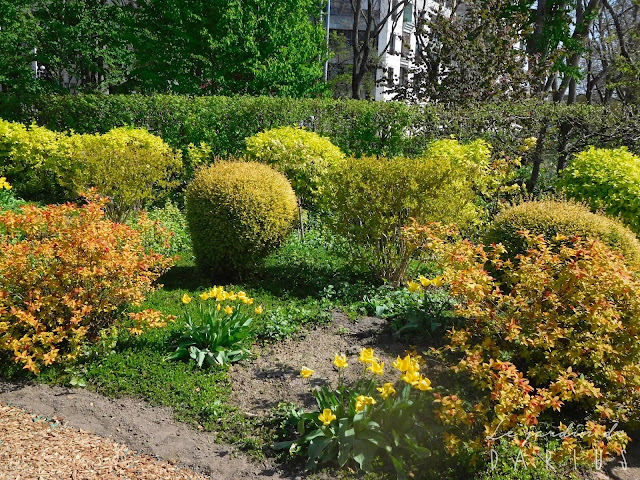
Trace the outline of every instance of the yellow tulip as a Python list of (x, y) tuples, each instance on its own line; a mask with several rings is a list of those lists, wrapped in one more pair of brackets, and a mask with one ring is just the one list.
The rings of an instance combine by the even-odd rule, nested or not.
[(303, 367), (300, 372), (300, 375), (304, 378), (306, 379), (313, 375), (314, 371), (306, 367)]
[(328, 426), (332, 421), (337, 419), (337, 418), (330, 409), (324, 409), (322, 414), (319, 415), (318, 418), (321, 422), (323, 422), (324, 426)]
[(192, 298), (186, 293), (182, 296), (182, 302), (185, 304), (187, 304), (191, 302)]
[(427, 391), (432, 389), (430, 380), (424, 377), (422, 377), (415, 386), (418, 389), (422, 391)]
[(209, 294), (208, 292), (204, 292), (199, 295), (199, 296), (201, 300), (205, 301), (209, 298)]
[(376, 375), (382, 375), (384, 370), (384, 362), (380, 363), (376, 362), (378, 361), (373, 361), (369, 367), (366, 369)]
[(408, 288), (409, 292), (413, 293), (420, 290), (421, 289), (421, 285), (418, 283), (411, 281), (409, 281), (407, 285), (408, 285)]
[(385, 383), (382, 387), (378, 387), (377, 390), (379, 391), (382, 398), (385, 399), (389, 396), (394, 394), (397, 392), (396, 391), (392, 383)]
[(412, 364), (411, 357), (412, 356), (408, 355), (401, 359), (398, 355), (397, 360), (393, 363), (393, 367), (402, 372), (407, 372), (407, 371), (412, 369)]
[(424, 276), (420, 274), (419, 279), (419, 280), (422, 286), (425, 287), (426, 287), (431, 284), (431, 281)]
[(255, 309), (255, 313), (258, 315), (262, 314), (263, 312), (263, 306), (261, 305), (259, 306)]
[(217, 311), (220, 311), (221, 309), (221, 304), (219, 303), (217, 303), (216, 308)]
[(233, 308), (232, 306), (227, 306), (224, 308), (224, 312), (229, 315), (231, 315), (232, 314), (234, 309)]
[(360, 352), (360, 354), (358, 358), (358, 361), (365, 364), (369, 364), (373, 362), (379, 360), (374, 355), (373, 349), (371, 348), (362, 348)]
[(372, 397), (361, 395), (356, 398), (356, 411), (360, 411), (364, 410), (365, 407), (369, 405), (373, 405), (377, 403)]
[(336, 367), (339, 368), (347, 368), (348, 364), (347, 365), (346, 355), (342, 355), (336, 354), (333, 362)]
[(419, 385), (418, 384), (422, 378), (419, 372), (414, 370), (408, 370), (401, 378), (407, 383), (413, 386)]

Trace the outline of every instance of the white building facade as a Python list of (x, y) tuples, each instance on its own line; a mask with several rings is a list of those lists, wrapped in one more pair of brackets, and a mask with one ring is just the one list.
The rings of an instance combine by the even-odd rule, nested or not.
[[(404, 83), (411, 81), (411, 71), (416, 53), (416, 18), (424, 12), (432, 12), (442, 8), (442, 4), (434, 0), (415, 0), (411, 2), (405, 2), (404, 8), (398, 9), (398, 14), (389, 16), (382, 25), (378, 36), (374, 44), (374, 52), (371, 56), (376, 58), (377, 68), (373, 68), (371, 73), (374, 86), (367, 96), (377, 101), (391, 100), (393, 95), (387, 91), (392, 84)], [(350, 0), (331, 0), (327, 24), (330, 31), (339, 33), (347, 38), (347, 43), (353, 40), (353, 11)], [(393, 5), (389, 0), (376, 0), (374, 3), (377, 25)], [(359, 29), (362, 33), (366, 28), (366, 22), (361, 20)], [(368, 1), (364, 0), (362, 9), (366, 10)]]

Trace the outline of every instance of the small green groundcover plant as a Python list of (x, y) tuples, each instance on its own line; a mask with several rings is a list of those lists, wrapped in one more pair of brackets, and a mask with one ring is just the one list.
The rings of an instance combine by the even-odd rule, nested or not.
[[(389, 382), (383, 383), (379, 380), (384, 372), (384, 362), (380, 362), (371, 348), (363, 348), (357, 360), (362, 366), (362, 375), (353, 385), (346, 385), (343, 372), (348, 366), (346, 355), (336, 354), (333, 362), (338, 371), (339, 378), (337, 389), (327, 385), (313, 391), (319, 410), (309, 413), (298, 413), (297, 429), (300, 436), (294, 440), (275, 443), (275, 449), (288, 449), (291, 454), (302, 454), (307, 456), (306, 469), (313, 470), (322, 465), (336, 464), (340, 467), (356, 465), (364, 472), (373, 470), (375, 461), (389, 459), (400, 479), (406, 476), (406, 461), (413, 455), (428, 456), (430, 452), (424, 447), (420, 437), (425, 431), (424, 416), (420, 414), (427, 403), (433, 401), (433, 396), (424, 394), (432, 389), (430, 380), (419, 373), (421, 356), (408, 354), (403, 358), (398, 357), (392, 366), (399, 371), (404, 384), (399, 386)], [(308, 380), (315, 372), (304, 366), (299, 375)]]
[[(185, 312), (186, 320), (185, 330), (178, 340), (175, 352), (167, 356), (166, 360), (193, 359), (200, 368), (217, 364), (222, 365), (235, 362), (247, 357), (250, 353), (246, 346), (246, 341), (254, 334), (252, 326), (253, 316), (262, 314), (263, 306), (253, 307), (254, 300), (241, 291), (237, 293), (225, 291), (223, 287), (215, 287), (199, 295), (201, 301), (197, 302), (196, 309), (189, 309)], [(186, 307), (193, 300), (187, 293), (181, 298)]]

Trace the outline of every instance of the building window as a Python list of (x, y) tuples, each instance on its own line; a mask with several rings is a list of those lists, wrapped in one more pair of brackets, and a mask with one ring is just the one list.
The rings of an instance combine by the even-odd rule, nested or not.
[(391, 88), (394, 86), (394, 71), (393, 67), (388, 67), (387, 70), (387, 85), (390, 89)]
[(408, 24), (413, 23), (413, 7), (411, 4), (407, 4), (404, 8), (403, 15), (403, 22), (404, 24)]
[(400, 70), (400, 76), (399, 81), (400, 85), (406, 85), (408, 82), (408, 69), (403, 67), (401, 67)]

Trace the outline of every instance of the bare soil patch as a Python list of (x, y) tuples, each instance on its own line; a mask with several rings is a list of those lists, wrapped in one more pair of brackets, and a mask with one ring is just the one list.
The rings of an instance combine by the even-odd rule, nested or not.
[[(397, 374), (391, 371), (391, 365), (398, 355), (403, 355), (408, 346), (407, 342), (400, 341), (392, 335), (386, 320), (373, 317), (364, 317), (353, 323), (343, 313), (335, 312), (333, 322), (326, 326), (303, 333), (302, 337), (292, 338), (253, 351), (258, 356), (249, 362), (234, 365), (229, 372), (232, 383), (232, 402), (248, 415), (263, 415), (280, 402), (293, 403), (310, 409), (316, 405), (308, 383), (313, 387), (321, 385), (328, 381), (335, 384), (339, 378), (333, 363), (335, 353), (346, 354), (349, 365), (345, 372), (347, 381), (354, 380), (363, 372), (363, 366), (356, 361), (361, 348), (374, 348), (374, 352), (385, 364), (385, 377), (389, 381), (397, 381)], [(299, 371), (304, 366), (315, 371), (309, 382), (299, 376)]]

